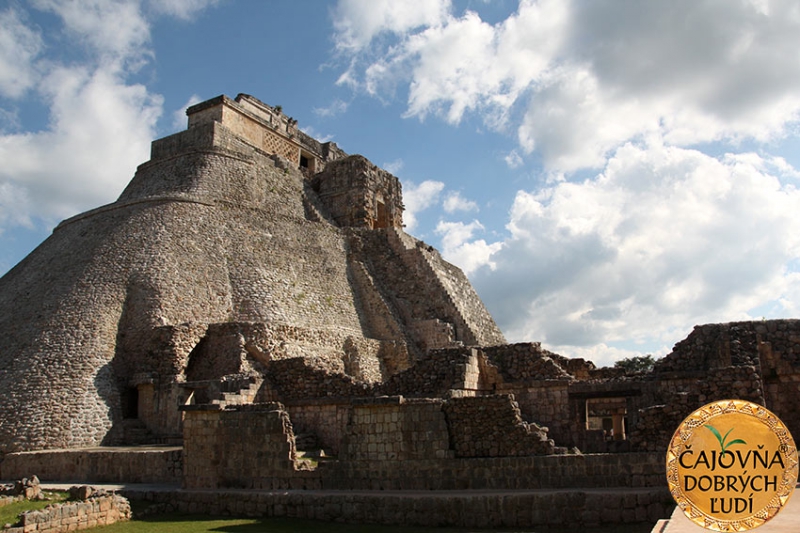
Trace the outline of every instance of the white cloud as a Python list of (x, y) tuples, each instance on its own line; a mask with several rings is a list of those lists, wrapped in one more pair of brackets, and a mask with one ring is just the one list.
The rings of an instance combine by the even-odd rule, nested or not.
[(0, 234), (3, 234), (5, 225), (16, 225), (28, 227), (32, 225), (30, 218), (30, 201), (26, 189), (9, 182), (0, 182)]
[(424, 26), (435, 26), (442, 22), (450, 8), (450, 0), (417, 0), (412, 3), (389, 0), (340, 0), (334, 11), (335, 42), (338, 49), (356, 52), (366, 47), (376, 37), (384, 32), (402, 33)]
[(579, 183), (561, 182), (539, 192), (518, 191), (507, 226), (511, 235), (490, 259), (497, 265), (493, 276), (479, 272), (475, 281), (510, 340), (540, 339), (553, 346), (593, 346), (622, 340), (670, 342), (683, 337), (695, 323), (748, 319), (747, 310), (770, 301), (791, 301), (797, 293), (797, 275), (791, 265), (800, 261), (800, 233), (796, 232), (800, 193), (795, 183), (781, 184), (795, 170), (774, 165), (771, 160), (754, 154), (732, 154), (716, 159), (697, 151), (660, 145), (640, 146), (628, 143), (616, 151), (601, 174)]
[(34, 4), (38, 9), (52, 12), (61, 18), (68, 36), (82, 44), (104, 64), (112, 63), (114, 68), (124, 67), (136, 70), (142, 66), (151, 52), (146, 46), (150, 38), (150, 30), (149, 25), (142, 12), (140, 3), (135, 0), (91, 0), (87, 1), (67, 0), (35, 0)]
[(150, 0), (149, 5), (156, 13), (172, 16), (184, 20), (190, 20), (200, 12), (212, 6), (219, 4), (221, 0)]
[(477, 203), (462, 197), (459, 191), (453, 191), (448, 193), (443, 203), (444, 211), (450, 214), (460, 211), (478, 211), (479, 209)]
[[(37, 131), (18, 131), (0, 136), (0, 185), (5, 199), (0, 204), (0, 232), (13, 225), (50, 224), (83, 210), (113, 201), (133, 175), (137, 165), (147, 159), (157, 120), (162, 113), (163, 97), (150, 92), (146, 86), (129, 81), (154, 56), (149, 44), (151, 21), (144, 15), (141, 2), (130, 0), (108, 1), (37, 0), (20, 12), (7, 11), (2, 14), (4, 24), (0, 32), (0, 44), (13, 35), (14, 64), (8, 62), (4, 43), (0, 55), (0, 92), (13, 97), (21, 97), (24, 87), (26, 102), (45, 105), (48, 113), (48, 127)], [(50, 27), (46, 33), (27, 23), (34, 9), (51, 13), (61, 22)], [(167, 11), (177, 16), (192, 11), (191, 1), (182, 12), (177, 1)], [(3, 109), (3, 116), (13, 116), (13, 111)]]
[(319, 116), (324, 117), (334, 117), (342, 114), (346, 112), (348, 108), (348, 103), (343, 101), (339, 99), (335, 99), (328, 107), (322, 108), (314, 108), (313, 112)]
[[(563, 0), (520, 0), (518, 10), (496, 24), (488, 24), (473, 10), (456, 17), (450, 5), (446, 16), (421, 17), (412, 24), (395, 24), (386, 5), (375, 3), (369, 13), (369, 26), (345, 8), (338, 11), (337, 27), (363, 27), (355, 46), (345, 47), (351, 55), (346, 79), (381, 98), (399, 84), (408, 86), (407, 116), (438, 115), (456, 125), (466, 113), (477, 113), (492, 128), (516, 130), (521, 148), (539, 152), (547, 170), (571, 172), (583, 168), (602, 168), (609, 153), (630, 140), (658, 136), (670, 144), (683, 146), (712, 141), (769, 140), (785, 134), (787, 126), (800, 119), (800, 61), (795, 60), (800, 42), (800, 17), (793, 2), (772, 2), (766, 10), (753, 3), (707, 3), (690, 0), (630, 5), (609, 0), (576, 3)], [(389, 31), (397, 38), (389, 43), (375, 37)]]
[(178, 131), (186, 129), (188, 121), (186, 111), (190, 107), (201, 102), (202, 98), (196, 94), (192, 94), (184, 105), (179, 109), (173, 112), (172, 117), (172, 127), (174, 131)]
[(8, 135), (0, 138), (0, 157), (5, 163), (0, 170), (0, 183), (24, 190), (38, 217), (51, 221), (69, 216), (81, 210), (112, 201), (130, 179), (137, 165), (148, 158), (150, 140), (154, 134), (156, 121), (161, 112), (162, 98), (148, 94), (146, 88), (140, 85), (126, 85), (117, 77), (103, 70), (93, 72), (62, 68), (53, 71), (43, 81), (43, 89), (51, 100), (51, 129), (39, 132)]
[(392, 161), (383, 164), (382, 168), (388, 172), (395, 175), (403, 168), (404, 162), (401, 157)]
[(511, 150), (504, 158), (505, 163), (509, 166), (509, 168), (515, 169), (520, 167), (523, 163), (523, 159), (516, 150)]
[(38, 30), (27, 26), (23, 20), (23, 15), (10, 6), (6, 11), (0, 12), (0, 94), (12, 98), (17, 98), (23, 95), (36, 81), (38, 74), (32, 62), (43, 49), (43, 42)]
[(470, 275), (483, 266), (488, 266), (491, 271), (497, 267), (490, 257), (502, 248), (503, 243), (496, 243), (488, 244), (484, 239), (471, 240), (476, 232), (485, 230), (483, 225), (476, 220), (468, 224), (461, 222), (450, 222), (440, 221), (437, 226), (435, 232), (442, 237), (442, 253), (444, 258), (462, 269), (466, 275)]
[(629, 349), (614, 347), (601, 343), (587, 347), (565, 346), (552, 346), (548, 345), (547, 349), (559, 354), (568, 354), (572, 358), (581, 358), (585, 360), (591, 361), (598, 367), (608, 367), (613, 366), (616, 361), (628, 358), (647, 355), (651, 355), (655, 358), (662, 357), (671, 351), (671, 346), (663, 345), (659, 346), (654, 349)]
[(406, 228), (409, 232), (414, 230), (417, 224), (417, 214), (437, 204), (440, 195), (444, 187), (444, 183), (431, 180), (427, 180), (417, 185), (412, 182), (403, 182), (403, 197), (405, 208), (403, 217)]

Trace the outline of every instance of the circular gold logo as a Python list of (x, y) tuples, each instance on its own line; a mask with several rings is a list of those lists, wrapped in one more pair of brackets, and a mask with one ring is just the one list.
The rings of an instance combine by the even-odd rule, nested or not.
[(670, 491), (677, 504), (690, 520), (707, 529), (718, 531), (743, 531), (758, 527), (776, 515), (787, 502), (797, 482), (798, 474), (797, 451), (792, 436), (784, 424), (771, 412), (760, 405), (740, 400), (725, 400), (710, 403), (695, 411), (685, 419), (674, 434), (667, 452), (667, 478)]

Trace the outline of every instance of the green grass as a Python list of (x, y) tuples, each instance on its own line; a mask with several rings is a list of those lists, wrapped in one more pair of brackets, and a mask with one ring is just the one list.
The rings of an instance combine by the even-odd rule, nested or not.
[[(99, 533), (255, 533), (463, 533), (474, 530), (459, 529), (345, 524), (286, 518), (226, 518), (170, 513), (157, 515), (145, 515), (128, 522), (122, 522), (112, 525), (91, 529)], [(41, 509), (52, 503), (68, 500), (68, 493), (46, 493), (53, 498), (48, 501), (27, 501), (19, 502), (0, 508), (0, 530), (5, 523), (17, 523), (17, 516), (24, 511)], [(592, 530), (580, 530), (583, 533), (648, 533), (652, 526), (645, 523)], [(578, 530), (538, 529), (512, 530), (518, 533), (524, 531), (540, 533), (574, 533)], [(139, 501), (131, 501), (135, 516), (150, 505)], [(487, 533), (503, 531), (495, 529), (481, 531)]]
[(50, 504), (64, 501), (68, 499), (69, 494), (65, 492), (48, 492), (44, 494), (51, 499), (42, 501), (24, 501), (16, 502), (12, 504), (0, 507), (0, 529), (6, 523), (15, 524), (18, 522), (18, 515), (26, 511), (42, 509)]
[(95, 529), (99, 533), (196, 533), (213, 532), (236, 533), (391, 533), (447, 533), (447, 530), (440, 529), (396, 527), (367, 525), (341, 524), (307, 520), (274, 518), (266, 519), (213, 518), (203, 515), (189, 515), (167, 514), (146, 517), (128, 522), (123, 522)]
[[(99, 533), (203, 533), (207, 532), (224, 533), (463, 533), (476, 531), (461, 529), (343, 524), (306, 520), (279, 518), (257, 519), (227, 518), (212, 518), (206, 515), (194, 515), (164, 514), (144, 517), (130, 522), (124, 522), (94, 529)], [(570, 530), (546, 529), (481, 530), (481, 533), (487, 533), (505, 531), (519, 533), (526, 531), (533, 533), (623, 533), (648, 533), (653, 525), (637, 524), (611, 528)]]

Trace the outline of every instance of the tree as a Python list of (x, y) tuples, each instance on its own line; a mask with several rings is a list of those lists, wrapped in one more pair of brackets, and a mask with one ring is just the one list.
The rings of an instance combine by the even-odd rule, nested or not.
[(652, 355), (648, 354), (644, 356), (635, 356), (616, 361), (613, 368), (623, 369), (626, 373), (649, 372), (652, 371), (656, 361)]

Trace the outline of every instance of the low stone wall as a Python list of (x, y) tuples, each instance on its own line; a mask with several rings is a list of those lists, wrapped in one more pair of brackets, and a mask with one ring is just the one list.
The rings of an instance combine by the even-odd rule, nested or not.
[(98, 448), (67, 450), (48, 450), (29, 452), (21, 452), (6, 454), (0, 465), (0, 479), (19, 479), (36, 474), (42, 480), (52, 482), (170, 483), (179, 484), (183, 478), (182, 463), (182, 449), (178, 447), (163, 448)]
[(655, 523), (659, 519), (668, 517), (674, 505), (666, 487), (634, 489), (581, 489), (545, 491), (493, 492), (489, 491), (389, 492), (313, 491), (196, 491), (144, 492), (126, 491), (125, 495), (132, 499), (142, 499), (167, 506), (180, 512), (259, 517), (287, 517), (341, 522), (436, 527), (446, 526), (475, 528), (502, 527), (527, 528), (545, 525), (564, 527), (589, 527), (610, 524), (645, 522)]
[(351, 409), (351, 398), (333, 398), (331, 399), (320, 399), (300, 400), (285, 404), (286, 411), (289, 413), (296, 437), (305, 434), (312, 434), (316, 437), (317, 445), (328, 453), (334, 455), (339, 455), (340, 444), (346, 429)]
[(443, 400), (433, 399), (406, 399), (401, 396), (365, 399), (361, 401), (355, 400), (340, 456), (343, 462), (363, 460), (386, 461), (405, 461), (411, 459), (452, 457), (453, 453), (449, 449), (449, 439), (448, 426), (442, 411)]
[[(524, 457), (410, 460), (404, 461), (339, 461), (321, 464), (315, 472), (321, 489), (336, 490), (412, 490), (417, 491), (569, 489), (580, 490), (586, 488), (625, 488), (666, 487), (666, 477), (664, 455), (660, 453), (632, 453), (628, 454), (603, 454)], [(314, 487), (306, 480), (305, 487)]]
[(4, 529), (3, 533), (31, 533), (36, 532), (59, 533), (92, 528), (99, 526), (108, 525), (131, 518), (131, 509), (127, 498), (114, 494), (109, 495), (103, 494), (83, 501), (62, 503), (49, 506), (43, 510), (25, 512), (20, 515), (20, 525)]
[(213, 488), (217, 487), (254, 488), (273, 488), (275, 478), (291, 478), (296, 468), (296, 453), (293, 429), (287, 413), (280, 404), (253, 404), (229, 407), (226, 411), (212, 410), (207, 406), (184, 406), (185, 414), (184, 426), (185, 458), (183, 486), (187, 488)]

